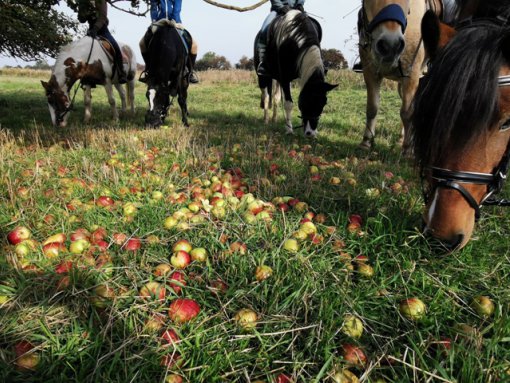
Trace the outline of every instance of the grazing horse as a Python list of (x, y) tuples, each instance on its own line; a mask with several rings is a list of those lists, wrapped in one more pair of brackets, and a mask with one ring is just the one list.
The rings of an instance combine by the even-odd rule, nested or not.
[(437, 240), (446, 250), (451, 251), (464, 247), (471, 237), (482, 205), (509, 205), (508, 201), (495, 199), (495, 194), (500, 191), (506, 178), (510, 157), (510, 13), (507, 0), (485, 0), (479, 2), (472, 17), (458, 23), (455, 31), (441, 24), (435, 15), (427, 14), (422, 23), (422, 30), (425, 46), (434, 52), (435, 56), (428, 73), (422, 80), (416, 94), (412, 124), (412, 142), (417, 164), (421, 170), (426, 205), (424, 214), (425, 232)]
[[(53, 126), (58, 127), (65, 127), (77, 90), (71, 95), (73, 85), (78, 82), (84, 90), (84, 101), (85, 111), (84, 122), (89, 123), (91, 116), (91, 88), (100, 85), (104, 85), (115, 121), (119, 117), (113, 94), (112, 84), (115, 86), (121, 98), (122, 112), (126, 112), (126, 93), (122, 86), (117, 79), (117, 73), (113, 66), (113, 49), (107, 41), (94, 39), (86, 36), (64, 47), (57, 57), (49, 82), (41, 81), (45, 91)], [(134, 92), (136, 68), (136, 58), (131, 48), (127, 45), (120, 43), (123, 56), (124, 66), (128, 77), (127, 88), (128, 103), (132, 114), (134, 114)]]
[(147, 53), (150, 61), (150, 68), (147, 79), (148, 86), (146, 96), (149, 103), (149, 108), (146, 114), (145, 119), (146, 124), (151, 127), (158, 127), (163, 124), (168, 112), (171, 102), (170, 97), (178, 96), (178, 101), (182, 114), (182, 121), (185, 126), (189, 126), (188, 121), (187, 95), (189, 83), (186, 64), (189, 59), (187, 49), (183, 40), (184, 37), (189, 48), (191, 45), (191, 37), (185, 32), (182, 37), (177, 29), (171, 24), (161, 24), (155, 32), (149, 44)]
[(265, 97), (271, 93), (272, 79), (276, 80), (280, 85), (284, 95), (286, 127), (288, 133), (293, 133), (291, 114), (293, 106), (290, 84), (294, 79), (299, 79), (300, 92), (298, 104), (301, 114), (305, 135), (315, 137), (320, 117), (327, 102), (327, 93), (338, 86), (325, 83), (325, 72), (321, 55), (320, 42), (321, 32), (319, 24), (304, 13), (297, 10), (291, 10), (282, 16), (278, 16), (272, 23), (268, 32), (268, 41), (266, 55), (267, 67), (272, 78), (259, 76), (259, 86), (263, 93), (261, 105), (265, 107), (269, 105)]
[(422, 42), (420, 30), (420, 22), (427, 9), (432, 9), (438, 14), (442, 13), (442, 0), (362, 0), (362, 6), (359, 14), (358, 31), (360, 37), (359, 52), (363, 68), (363, 75), (367, 90), (366, 123), (364, 135), (359, 148), (370, 149), (374, 142), (376, 121), (380, 100), (380, 88), (384, 77), (398, 82), (398, 89), (402, 102), (400, 113), (402, 124), (401, 140), (403, 152), (407, 154), (409, 147), (409, 137), (408, 133), (411, 115), (410, 107), (418, 85), (419, 79), (423, 72), (426, 57)]

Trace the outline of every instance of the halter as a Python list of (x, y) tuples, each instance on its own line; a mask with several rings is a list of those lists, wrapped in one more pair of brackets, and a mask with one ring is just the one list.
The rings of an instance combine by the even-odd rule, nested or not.
[[(436, 167), (430, 167), (431, 173), (431, 178), (436, 180), (437, 182), (433, 190), (429, 193), (425, 193), (425, 201), (428, 202), (429, 196), (434, 193), (437, 188), (441, 187), (458, 191), (475, 211), (475, 220), (480, 219), (480, 209), (483, 205), (502, 206), (510, 206), (510, 200), (490, 198), (495, 194), (500, 192), (507, 177), (508, 170), (510, 163), (510, 144), (509, 144), (497, 167), (490, 173), (483, 173), (464, 171), (457, 171)], [(479, 203), (475, 199), (462, 185), (463, 184), (487, 185), (487, 191)], [(503, 87), (510, 86), (510, 76), (500, 76), (498, 79), (498, 86)]]
[(395, 21), (400, 24), (402, 28), (402, 32), (404, 33), (407, 27), (407, 17), (404, 12), (401, 6), (397, 4), (390, 4), (385, 7), (379, 11), (373, 19), (374, 20), (369, 21), (365, 8), (365, 3), (363, 0), (361, 9), (362, 13), (363, 30), (360, 34), (364, 41), (362, 45), (363, 48), (367, 48), (371, 44), (372, 38), (372, 33), (377, 26), (382, 23), (388, 21)]

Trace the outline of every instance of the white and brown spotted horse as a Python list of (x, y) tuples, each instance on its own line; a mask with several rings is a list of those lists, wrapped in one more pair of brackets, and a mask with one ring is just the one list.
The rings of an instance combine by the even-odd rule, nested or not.
[(127, 93), (127, 102), (126, 98), (126, 92), (117, 79), (118, 75), (113, 66), (113, 49), (108, 42), (101, 40), (96, 40), (86, 36), (64, 47), (59, 54), (48, 82), (41, 81), (45, 90), (52, 122), (55, 127), (65, 127), (76, 93), (72, 86), (78, 82), (84, 91), (84, 104), (85, 108), (84, 123), (89, 122), (91, 117), (91, 88), (102, 84), (105, 88), (114, 119), (117, 120), (119, 116), (116, 106), (112, 85), (116, 88), (121, 98), (122, 112), (125, 112), (128, 104), (132, 114), (134, 114), (134, 94), (136, 67), (136, 58), (133, 51), (128, 45), (119, 43), (122, 52), (124, 69), (127, 74), (128, 81), (126, 85)]

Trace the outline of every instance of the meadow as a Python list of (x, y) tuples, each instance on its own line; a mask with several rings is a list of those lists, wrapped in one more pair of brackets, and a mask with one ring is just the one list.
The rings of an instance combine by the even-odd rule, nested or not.
[[(136, 114), (113, 122), (103, 88), (94, 89), (92, 123), (83, 126), (83, 99), (80, 91), (67, 128), (53, 129), (40, 80), (48, 80), (49, 72), (0, 69), (0, 381), (11, 382), (427, 382), (510, 382), (510, 216), (505, 208), (485, 208), (472, 241), (461, 251), (446, 255), (432, 248), (421, 235), (422, 198), (420, 181), (412, 162), (399, 154), (399, 99), (393, 84), (385, 83), (374, 151), (358, 151), (364, 126), (365, 94), (362, 76), (345, 71), (328, 73), (328, 81), (341, 85), (330, 94), (316, 140), (305, 139), (300, 128), (293, 137), (285, 134), (282, 110), (277, 124), (263, 125), (254, 73), (238, 71), (200, 73), (201, 83), (189, 89), (190, 128), (182, 127), (176, 101), (162, 129), (144, 129), (143, 120), (147, 105), (143, 83), (136, 84)], [(23, 246), (8, 243), (8, 234), (18, 226), (28, 227), (32, 239)], [(191, 247), (206, 249), (182, 265), (174, 258), (177, 242), (188, 254)], [(175, 316), (174, 302), (193, 302), (191, 319)], [(473, 303), (480, 297), (488, 297), (495, 307), (492, 313)], [(413, 316), (402, 307), (403, 302), (424, 302)], [(298, 109), (294, 111), (294, 124), (299, 126)]]

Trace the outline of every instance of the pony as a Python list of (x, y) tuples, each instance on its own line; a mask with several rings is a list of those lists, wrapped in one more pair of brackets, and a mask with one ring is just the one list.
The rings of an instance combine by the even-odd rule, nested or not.
[(472, 16), (459, 22), (454, 30), (440, 23), (436, 15), (428, 13), (422, 21), (422, 31), (425, 47), (434, 57), (427, 75), (422, 79), (416, 95), (412, 120), (412, 143), (416, 163), (419, 168), (424, 186), (425, 207), (423, 216), (425, 226), (424, 231), (449, 252), (464, 247), (472, 236), (482, 205), (509, 205), (509, 201), (497, 200), (495, 196), (503, 186), (510, 160), (510, 13), (507, 0), (486, 0), (477, 2), (463, 1), (460, 15), (469, 16), (464, 7), (471, 7)]
[(438, 15), (443, 12), (443, 6), (441, 0), (363, 0), (358, 20), (358, 33), (360, 37), (359, 50), (367, 92), (366, 119), (364, 135), (359, 147), (368, 150), (373, 146), (375, 137), (376, 119), (378, 112), (380, 100), (380, 88), (384, 78), (396, 81), (398, 85), (398, 91), (402, 100), (400, 115), (402, 123), (401, 136), (400, 140), (404, 154), (409, 154), (409, 131), (411, 115), (411, 104), (426, 62), (426, 58), (421, 36), (420, 25), (423, 16), (428, 9), (432, 9)]
[(191, 46), (191, 37), (185, 32), (182, 37), (177, 29), (171, 24), (164, 24), (160, 25), (155, 32), (149, 44), (147, 52), (150, 63), (150, 68), (147, 79), (147, 90), (146, 94), (149, 104), (149, 108), (146, 113), (145, 120), (146, 125), (150, 127), (158, 127), (162, 125), (168, 113), (171, 103), (170, 97), (178, 96), (178, 101), (182, 114), (182, 121), (185, 127), (189, 127), (188, 118), (187, 95), (189, 84), (189, 79), (186, 73), (187, 69), (186, 65), (189, 59), (187, 50), (183, 38), (186, 39), (187, 46)]
[(134, 94), (136, 67), (136, 58), (134, 52), (128, 45), (119, 43), (124, 57), (124, 64), (128, 79), (126, 86), (127, 94), (127, 103), (126, 99), (126, 92), (117, 79), (117, 74), (114, 70), (113, 57), (113, 49), (107, 41), (94, 39), (88, 35), (62, 48), (57, 58), (49, 82), (41, 81), (42, 86), (44, 87), (53, 126), (59, 128), (65, 128), (78, 88), (76, 88), (73, 95), (70, 94), (74, 84), (78, 81), (84, 92), (84, 103), (85, 109), (84, 122), (89, 123), (92, 114), (91, 103), (92, 98), (91, 89), (99, 85), (104, 85), (112, 112), (114, 120), (118, 120), (119, 116), (116, 106), (112, 85), (117, 89), (121, 99), (122, 112), (126, 111), (127, 104), (129, 104), (130, 112), (134, 115)]
[[(305, 136), (315, 138), (320, 117), (327, 102), (327, 93), (339, 85), (328, 84), (325, 80), (325, 71), (321, 55), (320, 43), (322, 31), (319, 24), (304, 13), (297, 10), (291, 10), (284, 15), (276, 17), (269, 27), (266, 55), (267, 67), (272, 77), (258, 76), (258, 83), (262, 93), (261, 104), (264, 110), (266, 120), (270, 103), (268, 99), (275, 79), (280, 85), (284, 96), (285, 122), (287, 133), (293, 134), (292, 115), (293, 103), (290, 85), (293, 80), (298, 79), (300, 90), (298, 104), (304, 129)], [(258, 61), (257, 57), (254, 61)]]

